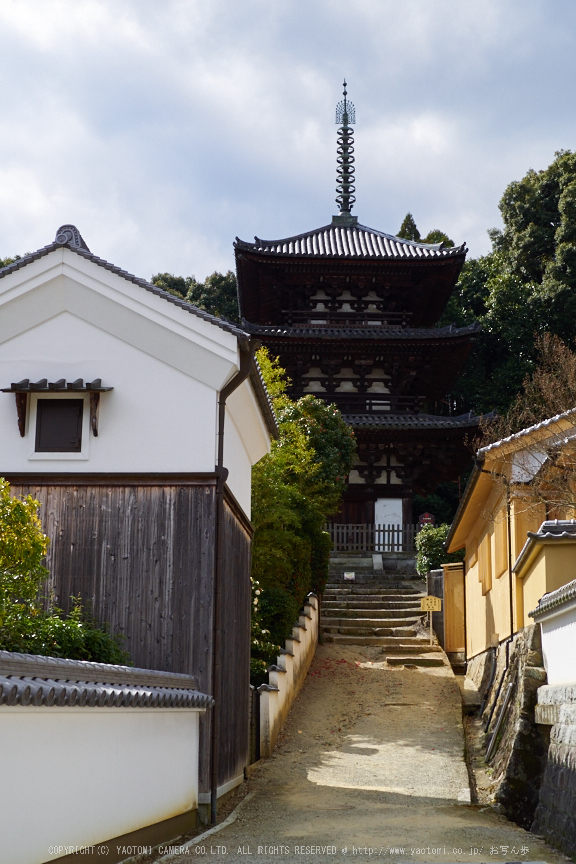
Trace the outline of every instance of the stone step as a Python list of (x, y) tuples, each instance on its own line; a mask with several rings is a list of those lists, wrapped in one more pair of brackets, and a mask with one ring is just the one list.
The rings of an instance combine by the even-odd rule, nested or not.
[(422, 644), (405, 645), (405, 640), (398, 640), (398, 644), (387, 645), (385, 652), (388, 656), (397, 654), (398, 653), (402, 655), (407, 654), (419, 654), (438, 653), (442, 652), (442, 648), (438, 645), (429, 646), (429, 642), (427, 639), (421, 640)]
[(338, 603), (350, 606), (350, 608), (361, 607), (379, 606), (383, 604), (402, 603), (420, 607), (420, 598), (411, 596), (403, 597), (396, 595), (395, 599), (389, 596), (372, 598), (372, 595), (357, 596), (353, 595), (330, 595), (324, 599), (324, 605)]
[(387, 641), (389, 641), (389, 637), (366, 636), (331, 634), (327, 634), (323, 636), (324, 641), (335, 644), (352, 645), (366, 645), (387, 647), (386, 646)]
[(393, 587), (378, 585), (358, 585), (347, 582), (341, 582), (336, 584), (333, 582), (329, 582), (324, 590), (324, 593), (336, 591), (341, 594), (353, 594), (362, 597), (367, 594), (375, 594), (380, 597), (396, 597), (397, 595), (416, 596), (424, 596), (425, 592), (420, 588), (416, 588), (406, 585), (397, 585)]
[(389, 604), (410, 603), (414, 604), (419, 601), (420, 596), (424, 596), (399, 591), (392, 593), (381, 593), (373, 591), (367, 592), (357, 592), (334, 589), (324, 592), (324, 600), (342, 599), (351, 600), (361, 600), (376, 601)]
[(353, 635), (372, 636), (398, 638), (415, 636), (417, 631), (413, 628), (399, 628), (367, 627), (352, 624), (354, 623), (349, 621), (349, 626), (343, 625), (333, 626), (335, 625), (327, 625), (322, 624), (321, 629), (322, 633), (336, 635)]
[[(392, 627), (397, 629), (403, 625), (398, 623), (398, 618), (388, 618), (384, 615), (373, 615), (368, 618), (357, 618), (346, 615), (322, 615), (320, 619), (320, 627), (353, 627), (356, 622), (358, 627)], [(414, 615), (411, 619), (415, 624), (420, 616)]]
[(429, 643), (429, 639), (421, 636), (409, 636), (407, 637), (385, 637), (381, 639), (383, 646), (393, 653), (397, 649), (408, 651), (413, 647), (418, 649), (426, 647), (428, 650), (435, 651), (440, 650), (438, 646), (434, 645), (430, 648)]
[(383, 608), (376, 603), (372, 606), (366, 606), (360, 605), (354, 606), (350, 606), (346, 603), (324, 603), (322, 610), (322, 614), (329, 618), (352, 618), (356, 615), (360, 618), (370, 618), (370, 616), (377, 618), (412, 618), (424, 615), (419, 606), (411, 606), (405, 609), (389, 609)]
[(350, 600), (350, 598), (342, 598), (330, 597), (324, 601), (323, 607), (332, 608), (339, 607), (349, 609), (363, 608), (366, 609), (380, 609), (385, 612), (392, 611), (400, 612), (405, 611), (420, 611), (420, 603), (413, 600), (392, 601), (392, 600), (369, 601), (359, 600)]
[(444, 666), (444, 661), (442, 657), (416, 657), (412, 656), (404, 657), (391, 657), (387, 656), (386, 659), (387, 664), (392, 666), (411, 665), (426, 667), (439, 667)]
[[(401, 630), (415, 632), (418, 623), (418, 619), (407, 619), (385, 620), (380, 621), (376, 627), (369, 625), (369, 628), (383, 632), (374, 633), (374, 635), (390, 635), (386, 631), (394, 631)], [(346, 627), (354, 626), (354, 619), (343, 622), (341, 626)], [(327, 626), (329, 627), (334, 625), (326, 624), (326, 622), (321, 622), (321, 627)], [(361, 621), (358, 621), (358, 626), (364, 626)]]

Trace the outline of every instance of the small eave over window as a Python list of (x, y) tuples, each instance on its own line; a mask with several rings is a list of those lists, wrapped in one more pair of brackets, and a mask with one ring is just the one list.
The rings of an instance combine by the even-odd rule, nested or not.
[[(98, 378), (86, 383), (82, 377), (70, 382), (63, 378), (50, 383), (46, 378), (33, 382), (26, 378), (18, 382), (11, 383), (10, 387), (2, 388), (0, 392), (15, 394), (19, 432), (22, 438), (26, 433), (26, 422), (29, 394), (68, 394), (72, 397), (80, 393), (90, 393), (90, 426), (94, 436), (98, 437), (98, 411), (101, 393), (110, 391), (114, 388), (102, 386), (102, 380)], [(63, 423), (63, 429), (75, 424), (74, 409), (69, 405), (70, 410), (66, 412), (67, 419)], [(46, 440), (46, 435), (50, 436), (45, 427), (44, 431), (36, 430), (38, 441)], [(51, 413), (48, 409), (45, 413), (44, 421), (52, 422), (47, 419)], [(75, 440), (74, 436), (70, 437), (71, 444), (64, 449), (69, 450)], [(55, 417), (60, 412), (52, 412)], [(53, 441), (50, 447), (54, 446)]]

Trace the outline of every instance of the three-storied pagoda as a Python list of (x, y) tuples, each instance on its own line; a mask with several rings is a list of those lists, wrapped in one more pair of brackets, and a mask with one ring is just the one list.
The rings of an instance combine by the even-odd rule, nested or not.
[(471, 459), (464, 438), (478, 426), (473, 415), (447, 416), (435, 412), (455, 381), (473, 345), (478, 326), (433, 328), (446, 306), (466, 257), (465, 244), (451, 248), (408, 241), (361, 225), (351, 211), (355, 199), (353, 141), (354, 105), (348, 101), (344, 82), (344, 99), (337, 105), (338, 143), (338, 202), (341, 212), (327, 226), (285, 239), (235, 243), (240, 310), (244, 328), (259, 337), (292, 378), (291, 396), (298, 397), (309, 392), (336, 404), (356, 433), (358, 454), (339, 519), (348, 523), (412, 523), (411, 503), (414, 492), (430, 492), (440, 481), (455, 480)]

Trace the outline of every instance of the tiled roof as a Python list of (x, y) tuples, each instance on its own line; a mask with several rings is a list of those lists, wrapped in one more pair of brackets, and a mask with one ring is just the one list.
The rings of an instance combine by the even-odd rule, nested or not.
[(74, 226), (63, 226), (57, 230), (55, 241), (31, 254), (23, 257), (0, 269), (0, 279), (18, 270), (58, 249), (66, 248), (82, 257), (160, 297), (194, 315), (240, 338), (245, 338), (245, 332), (236, 325), (226, 320), (212, 315), (187, 302), (128, 272), (102, 259), (90, 252), (78, 231)]
[(255, 356), (250, 372), (250, 381), (267, 428), (271, 436), (276, 439), (280, 436), (271, 400), (265, 384), (257, 358)]
[(387, 429), (410, 429), (421, 430), (465, 428), (477, 426), (480, 418), (470, 412), (466, 414), (453, 417), (443, 417), (435, 415), (417, 414), (389, 414), (383, 413), (376, 415), (365, 414), (357, 415), (343, 415), (346, 422), (354, 428)]
[(449, 248), (443, 248), (442, 244), (425, 244), (402, 239), (359, 224), (344, 225), (330, 224), (321, 228), (302, 234), (278, 240), (265, 240), (255, 237), (253, 244), (236, 238), (235, 247), (239, 251), (244, 250), (270, 256), (292, 256), (383, 259), (410, 259), (414, 260), (441, 259), (463, 256), (467, 250), (465, 245)]
[[(0, 269), (0, 279), (49, 254), (53, 251), (65, 247), (79, 255), (166, 300), (176, 306), (234, 335), (244, 341), (249, 334), (235, 324), (212, 315), (140, 278), (133, 275), (91, 253), (76, 227), (71, 225), (59, 227), (53, 243)], [(278, 432), (270, 400), (259, 369), (252, 369), (250, 379), (254, 389), (268, 429), (273, 437), (277, 436)]]
[(172, 708), (210, 708), (213, 703), (212, 697), (198, 691), (196, 679), (192, 676), (127, 667), (0, 651), (0, 705), (62, 706)]
[(576, 420), (576, 408), (573, 408), (524, 429), (505, 438), (479, 449), (477, 454), (481, 456), (505, 444), (522, 439), (524, 437), (539, 430), (549, 427), (565, 419)]
[(562, 606), (568, 603), (576, 598), (576, 580), (573, 580), (555, 591), (544, 595), (540, 600), (537, 607), (528, 613), (529, 617), (536, 619), (541, 615), (546, 612)]
[(538, 531), (539, 532), (528, 532), (528, 537), (516, 560), (512, 569), (514, 573), (520, 569), (534, 547), (540, 541), (569, 540), (576, 541), (576, 520), (548, 520), (543, 522)]
[(289, 337), (298, 337), (331, 339), (418, 340), (428, 340), (436, 338), (455, 338), (477, 333), (481, 328), (477, 322), (463, 327), (452, 325), (440, 328), (420, 328), (376, 326), (364, 327), (337, 327), (325, 326), (293, 327), (281, 325), (256, 325), (243, 320), (242, 325), (245, 331), (254, 335)]

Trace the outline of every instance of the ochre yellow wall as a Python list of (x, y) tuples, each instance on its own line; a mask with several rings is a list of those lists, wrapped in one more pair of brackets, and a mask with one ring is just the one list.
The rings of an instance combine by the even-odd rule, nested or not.
[(528, 613), (536, 607), (541, 597), (546, 593), (546, 560), (544, 552), (548, 552), (550, 547), (541, 547), (535, 559), (523, 578), (520, 581), (522, 585), (523, 601), (523, 608), (524, 612), (522, 626), (527, 626), (534, 621), (528, 617)]
[(534, 610), (542, 596), (561, 587), (576, 578), (576, 545), (570, 541), (555, 540), (540, 546), (535, 556), (523, 572), (522, 586), (523, 590), (524, 608), (523, 626), (527, 626), (533, 622), (528, 613)]
[[(510, 508), (511, 557), (509, 555), (506, 498), (500, 486), (496, 484), (493, 491), (470, 531), (466, 546), (466, 625), (467, 657), (471, 658), (491, 646), (496, 635), (500, 642), (527, 624), (532, 623), (532, 619), (526, 620), (527, 614), (537, 603), (530, 605), (532, 594), (526, 599), (524, 581), (513, 574), (510, 580), (509, 567), (510, 557), (513, 565), (527, 539), (527, 531), (537, 531), (546, 516), (544, 506), (536, 503), (525, 496), (512, 498)], [(537, 578), (534, 584), (534, 593), (538, 592), (546, 580)], [(482, 560), (489, 544), (490, 551), (489, 561)], [(512, 605), (510, 601), (510, 590), (512, 590)], [(511, 604), (513, 620), (511, 629)]]

